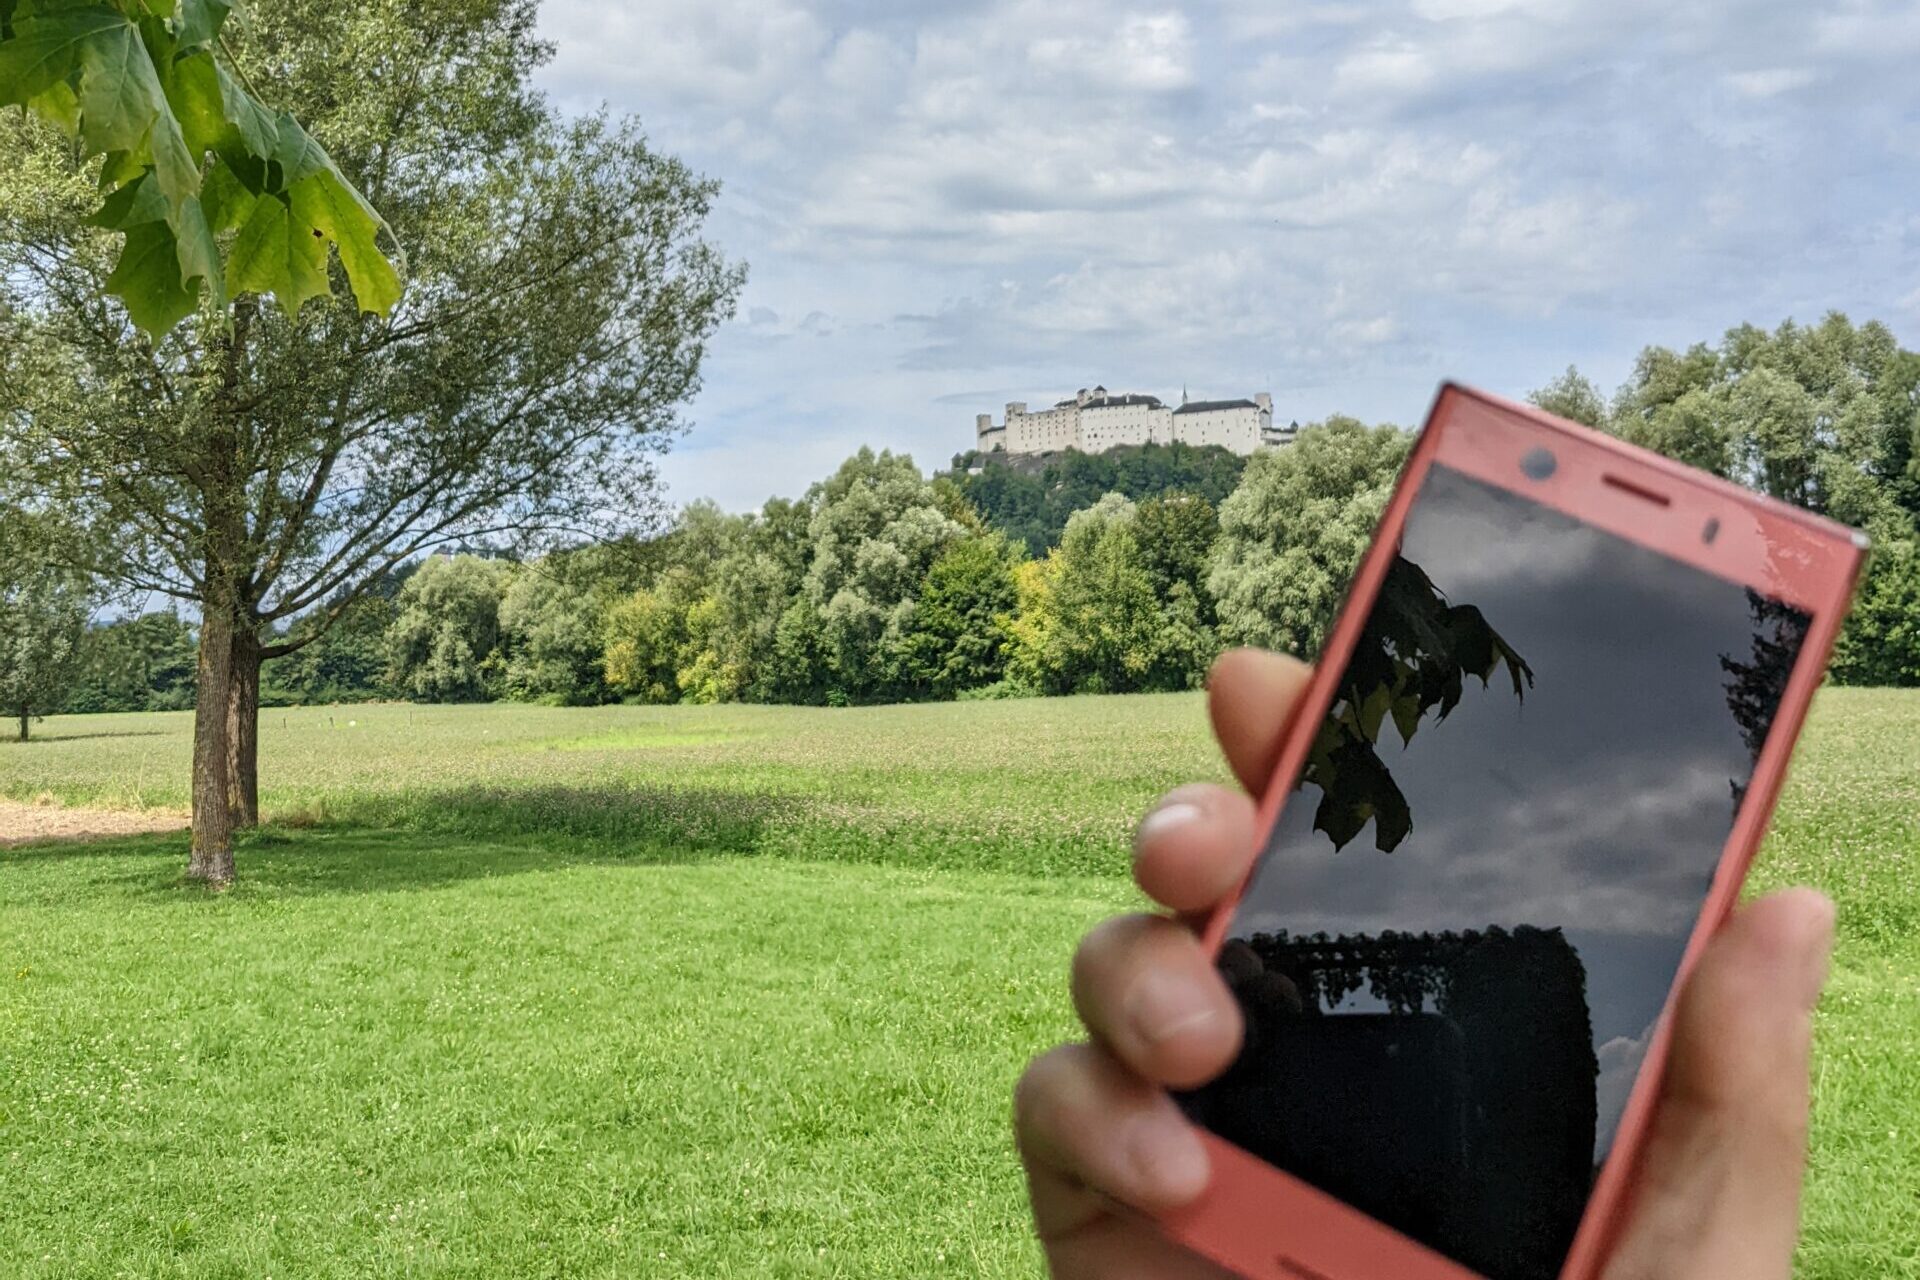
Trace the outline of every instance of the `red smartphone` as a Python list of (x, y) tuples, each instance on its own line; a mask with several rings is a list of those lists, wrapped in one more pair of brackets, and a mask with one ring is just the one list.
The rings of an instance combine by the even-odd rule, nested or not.
[(1212, 917), (1204, 936), (1247, 1018), (1244, 1048), (1224, 1077), (1179, 1099), (1210, 1145), (1215, 1181), (1200, 1202), (1159, 1222), (1176, 1241), (1252, 1280), (1590, 1280), (1631, 1200), (1636, 1161), (1662, 1074), (1672, 993), (1735, 903), (1783, 782), (1790, 752), (1850, 602), (1867, 544), (1856, 532), (1526, 406), (1451, 385), (1441, 389), (1288, 732), (1261, 812), (1262, 851), (1242, 889)]

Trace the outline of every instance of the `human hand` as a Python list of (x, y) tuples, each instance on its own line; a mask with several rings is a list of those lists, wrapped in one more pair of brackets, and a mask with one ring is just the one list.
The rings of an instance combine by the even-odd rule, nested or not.
[[(1015, 1121), (1038, 1233), (1056, 1280), (1215, 1280), (1227, 1274), (1172, 1243), (1125, 1210), (1176, 1209), (1199, 1198), (1209, 1182), (1208, 1157), (1197, 1133), (1165, 1091), (1206, 1083), (1232, 1063), (1242, 1035), (1240, 1010), (1200, 946), (1192, 926), (1241, 883), (1254, 854), (1256, 799), (1269, 780), (1291, 711), (1307, 683), (1308, 668), (1290, 659), (1242, 650), (1221, 658), (1209, 686), (1213, 726), (1234, 772), (1252, 795), (1217, 786), (1180, 787), (1141, 823), (1134, 848), (1136, 881), (1174, 916), (1136, 916), (1107, 921), (1087, 936), (1074, 960), (1071, 993), (1091, 1041), (1059, 1047), (1033, 1062), (1016, 1090)], [(1809, 890), (1788, 890), (1745, 906), (1715, 938), (1680, 995), (1666, 1080), (1650, 1132), (1634, 1207), (1603, 1274), (1606, 1280), (1788, 1280), (1796, 1241), (1806, 1146), (1812, 1013), (1827, 971), (1834, 919), (1832, 904)]]

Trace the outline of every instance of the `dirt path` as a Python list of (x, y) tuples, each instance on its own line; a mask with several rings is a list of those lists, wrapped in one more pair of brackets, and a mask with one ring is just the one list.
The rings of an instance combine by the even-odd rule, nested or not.
[(162, 810), (130, 811), (61, 806), (56, 804), (32, 804), (0, 799), (0, 847), (9, 847), (32, 842), (59, 840), (83, 840), (184, 829), (188, 822), (184, 815)]

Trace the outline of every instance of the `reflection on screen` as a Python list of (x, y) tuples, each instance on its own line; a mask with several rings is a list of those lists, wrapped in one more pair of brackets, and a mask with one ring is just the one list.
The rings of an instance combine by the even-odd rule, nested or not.
[(1809, 625), (1805, 613), (1437, 465), (1412, 508), (1401, 547), (1226, 941), (1219, 965), (1247, 1015), (1246, 1048), (1223, 1079), (1182, 1099), (1195, 1121), (1494, 1280), (1554, 1280), (1562, 1265)]

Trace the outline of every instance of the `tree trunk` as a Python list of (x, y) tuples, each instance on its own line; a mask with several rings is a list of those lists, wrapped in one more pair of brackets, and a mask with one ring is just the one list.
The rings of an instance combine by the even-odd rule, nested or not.
[(260, 645), (256, 636), (242, 629), (236, 629), (233, 638), (228, 707), (227, 743), (231, 824), (235, 830), (249, 830), (259, 825), (257, 752), (259, 719), (259, 692), (261, 668)]
[(224, 352), (222, 392), (228, 402), (206, 430), (195, 478), (200, 490), (204, 528), (205, 571), (202, 586), (192, 790), (192, 851), (188, 875), (217, 888), (234, 881), (234, 757), (230, 721), (233, 713), (235, 650), (242, 613), (243, 554), (247, 539), (246, 477), (240, 467), (242, 418), (231, 402), (240, 378), (252, 308), (245, 299), (235, 309)]
[(230, 800), (229, 720), (234, 626), (228, 607), (213, 607), (203, 613), (197, 666), (198, 680), (192, 773), (192, 850), (188, 876), (219, 888), (230, 884), (234, 878), (233, 827)]
[(19, 714), (18, 718), (19, 730), (18, 740), (23, 743), (29, 741), (29, 733), (30, 719), (29, 712), (23, 709)]

